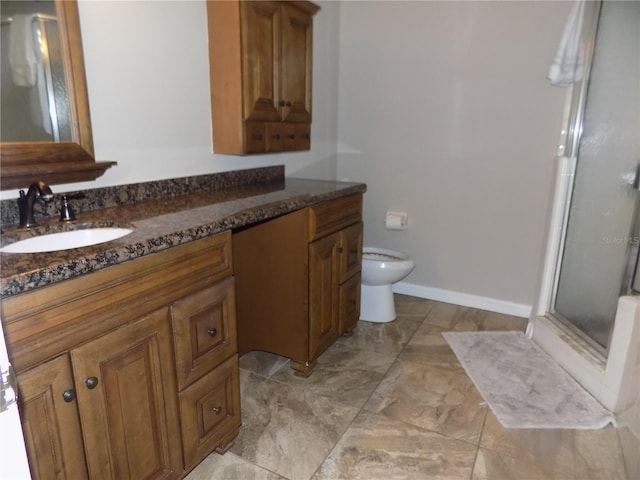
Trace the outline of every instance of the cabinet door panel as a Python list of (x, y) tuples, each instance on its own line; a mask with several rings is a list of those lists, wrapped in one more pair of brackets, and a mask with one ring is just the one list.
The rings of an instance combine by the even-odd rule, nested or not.
[[(135, 480), (169, 478), (177, 478), (182, 470), (181, 448), (170, 328), (167, 308), (163, 308), (71, 351), (72, 362), (85, 441), (89, 473), (92, 478), (129, 479)], [(90, 379), (94, 379), (94, 386), (90, 387)]]
[(276, 121), (280, 118), (277, 105), (277, 79), (274, 73), (274, 69), (279, 63), (279, 40), (280, 10), (277, 2), (263, 1), (240, 2), (241, 15), (242, 55), (242, 79), (244, 92), (243, 111), (244, 120)]
[(211, 287), (195, 293), (176, 302), (171, 307), (171, 311), (177, 367), (178, 389), (182, 390), (186, 386), (213, 369), (223, 361), (237, 351), (237, 340), (234, 289), (234, 279), (231, 277)]
[(311, 15), (286, 2), (282, 2), (282, 60), (280, 64), (280, 98), (285, 104), (280, 106), (282, 113), (282, 119), (287, 122), (310, 123), (311, 119), (312, 46), (312, 19)]
[(342, 245), (343, 249), (341, 253), (341, 276), (340, 281), (342, 282), (346, 280), (356, 273), (361, 271), (362, 255), (363, 229), (363, 222), (358, 223), (341, 231), (342, 237)]
[(339, 261), (340, 235), (337, 233), (314, 242), (309, 245), (309, 260), (310, 276), (309, 280), (310, 296), (310, 325), (309, 354), (310, 359), (314, 359), (327, 348), (338, 336), (339, 279)]
[(83, 444), (76, 399), (65, 403), (62, 394), (66, 391), (72, 392), (74, 385), (68, 355), (63, 355), (17, 376), (22, 420), (32, 477), (36, 480), (45, 479), (70, 480), (87, 478)]

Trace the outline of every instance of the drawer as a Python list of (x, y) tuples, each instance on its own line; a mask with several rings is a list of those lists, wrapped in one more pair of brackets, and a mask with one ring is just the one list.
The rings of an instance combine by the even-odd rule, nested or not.
[(199, 461), (222, 443), (226, 443), (234, 437), (241, 424), (239, 384), (238, 355), (234, 355), (198, 381), (181, 392), (179, 396), (182, 430), (184, 460), (187, 468)]
[(178, 389), (181, 390), (214, 368), (237, 351), (237, 333), (235, 313), (234, 278), (230, 277), (224, 280), (175, 302), (171, 306), (171, 313), (177, 370)]
[(317, 239), (341, 229), (354, 223), (362, 221), (362, 194), (357, 194), (325, 202), (316, 206), (310, 207), (310, 232), (311, 240)]
[(245, 122), (244, 127), (244, 148), (246, 153), (264, 153), (266, 150), (266, 128), (264, 122)]
[(270, 122), (266, 124), (266, 152), (279, 152), (283, 150), (283, 144), (284, 140), (283, 127), (281, 122)]

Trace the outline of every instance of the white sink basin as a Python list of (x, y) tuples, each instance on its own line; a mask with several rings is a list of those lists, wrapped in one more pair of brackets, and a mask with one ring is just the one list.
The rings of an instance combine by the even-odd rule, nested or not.
[(5, 253), (33, 253), (59, 251), (99, 244), (120, 238), (133, 232), (133, 230), (128, 228), (107, 227), (105, 228), (90, 228), (47, 234), (42, 235), (18, 241), (0, 248), (0, 252)]

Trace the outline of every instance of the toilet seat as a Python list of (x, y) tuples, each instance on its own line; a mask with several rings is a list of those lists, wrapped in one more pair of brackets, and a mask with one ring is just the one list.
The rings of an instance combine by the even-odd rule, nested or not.
[(395, 256), (387, 254), (382, 253), (370, 252), (363, 252), (363, 258), (371, 259), (375, 260), (398, 261), (403, 260), (402, 258)]
[(363, 247), (363, 260), (383, 261), (392, 262), (399, 262), (408, 260), (410, 257), (402, 252), (391, 250), (379, 248), (371, 247)]

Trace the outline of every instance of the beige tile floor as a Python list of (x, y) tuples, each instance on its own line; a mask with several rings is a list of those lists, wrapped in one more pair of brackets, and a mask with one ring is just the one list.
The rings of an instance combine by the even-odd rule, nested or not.
[(240, 360), (243, 428), (233, 447), (226, 455), (211, 454), (188, 476), (188, 480), (394, 480), (445, 479), (495, 480), (530, 479), (627, 479), (617, 429), (585, 430), (508, 430), (503, 428), (488, 408), (441, 335), (445, 331), (504, 330), (524, 330), (526, 320), (474, 309), (396, 295), (397, 321), (386, 324), (360, 322), (353, 336), (339, 339), (320, 359), (312, 375), (306, 379), (295, 376), (284, 358), (262, 352), (251, 352)]

